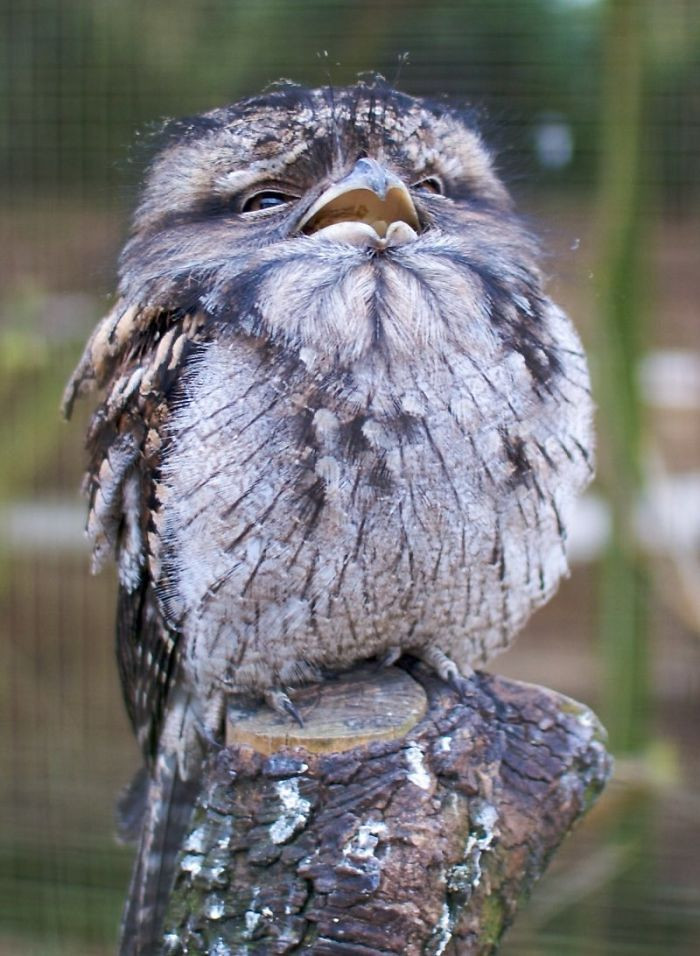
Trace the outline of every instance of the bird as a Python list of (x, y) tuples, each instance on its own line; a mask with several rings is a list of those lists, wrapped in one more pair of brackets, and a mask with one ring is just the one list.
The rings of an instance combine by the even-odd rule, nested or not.
[(368, 659), (387, 664), (408, 653), (463, 692), (474, 670), (507, 648), (533, 611), (549, 599), (568, 570), (565, 544), (572, 506), (594, 472), (592, 401), (585, 352), (570, 320), (545, 292), (539, 243), (517, 212), (472, 108), (407, 95), (374, 76), (345, 87), (308, 88), (286, 81), (228, 106), (164, 124), (121, 256), (115, 305), (93, 332), (63, 396), (66, 416), (79, 396), (99, 392), (87, 433), (88, 465), (85, 480), (93, 571), (114, 557), (118, 569), (117, 660), (128, 713), (145, 765), (122, 801), (126, 829), (141, 839), (121, 929), (121, 954), (160, 952), (166, 904), (206, 755), (221, 742), (227, 702), (240, 696), (257, 698), (297, 720), (293, 689)]

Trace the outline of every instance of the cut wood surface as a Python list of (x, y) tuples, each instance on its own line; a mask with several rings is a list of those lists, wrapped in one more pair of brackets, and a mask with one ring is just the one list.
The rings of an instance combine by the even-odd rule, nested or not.
[(260, 707), (232, 712), (226, 746), (206, 764), (203, 791), (179, 860), (177, 877), (166, 920), (165, 952), (214, 955), (299, 953), (335, 956), (491, 953), (558, 844), (600, 793), (611, 771), (602, 728), (590, 709), (553, 691), (480, 673), (473, 679), (473, 694), (463, 702), (419, 665), (411, 670), (362, 668), (293, 696), (306, 725), (296, 728)]
[(427, 712), (427, 696), (422, 686), (404, 671), (394, 667), (382, 669), (366, 665), (324, 682), (303, 688), (294, 693), (294, 702), (303, 720), (303, 726), (265, 706), (255, 705), (247, 708), (241, 705), (229, 707), (226, 731), (226, 745), (248, 744), (261, 753), (271, 754), (283, 747), (302, 746), (315, 753), (342, 751), (374, 741), (402, 738)]

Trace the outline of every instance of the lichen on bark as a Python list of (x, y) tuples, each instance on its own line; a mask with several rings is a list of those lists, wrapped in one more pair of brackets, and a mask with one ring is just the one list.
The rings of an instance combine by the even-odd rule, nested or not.
[(446, 688), (419, 668), (414, 673), (427, 690), (428, 714), (401, 739), (369, 743), (340, 753), (315, 753), (297, 747), (266, 756), (245, 745), (225, 748), (206, 765), (204, 788), (179, 860), (178, 873), (168, 912), (165, 951), (170, 954), (258, 954), (311, 953), (319, 956), (491, 954), (560, 841), (600, 793), (611, 771), (603, 731), (594, 715), (584, 706), (545, 689), (478, 674), (471, 699), (459, 702)]

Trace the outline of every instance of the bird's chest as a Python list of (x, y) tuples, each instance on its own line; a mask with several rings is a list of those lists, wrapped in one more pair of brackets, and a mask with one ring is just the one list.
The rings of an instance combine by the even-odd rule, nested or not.
[(478, 552), (492, 546), (493, 511), (478, 492), (483, 476), (470, 460), (470, 447), (442, 397), (431, 413), (417, 403), (414, 385), (396, 379), (393, 405), (404, 410), (390, 419), (361, 412), (320, 393), (309, 376), (296, 379), (282, 368), (270, 367), (264, 354), (214, 345), (189, 374), (183, 399), (174, 413), (163, 467), (165, 516), (162, 535), (162, 593), (170, 616), (182, 627), (206, 631), (206, 643), (251, 654), (253, 646), (290, 650), (297, 644), (318, 663), (350, 661), (382, 649), (399, 627), (404, 632), (445, 626), (444, 616), (455, 607), (454, 593), (465, 591), (465, 570)]

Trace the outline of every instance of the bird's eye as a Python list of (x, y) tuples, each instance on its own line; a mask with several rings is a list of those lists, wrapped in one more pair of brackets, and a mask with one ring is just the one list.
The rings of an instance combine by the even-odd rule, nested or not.
[(444, 195), (444, 187), (442, 181), (436, 176), (430, 176), (414, 184), (412, 188), (418, 191), (436, 195)]
[(286, 205), (297, 197), (278, 191), (272, 190), (262, 190), (248, 197), (243, 204), (241, 211), (245, 213), (259, 212), (269, 210), (277, 207)]

